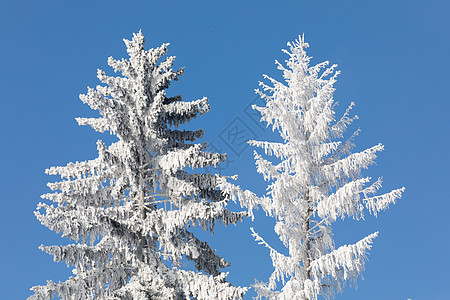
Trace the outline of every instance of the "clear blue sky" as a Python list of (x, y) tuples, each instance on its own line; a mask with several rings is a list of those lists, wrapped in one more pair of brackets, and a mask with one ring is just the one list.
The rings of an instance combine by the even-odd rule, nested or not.
[[(158, 46), (163, 42), (170, 42), (169, 54), (177, 56), (176, 67), (186, 66), (185, 75), (167, 91), (170, 95), (181, 94), (187, 100), (208, 96), (212, 109), (210, 113), (194, 121), (191, 125), (206, 129), (205, 140), (229, 154), (230, 162), (223, 172), (227, 174), (240, 173), (240, 185), (262, 193), (265, 185), (255, 170), (251, 150), (237, 147), (222, 133), (232, 121), (247, 128), (248, 134), (267, 139), (271, 134), (259, 127), (245, 111), (255, 97), (253, 90), (264, 73), (280, 78), (273, 61), (286, 59), (280, 49), (303, 32), (310, 45), (309, 53), (315, 63), (327, 60), (338, 64), (342, 73), (337, 84), (335, 97), (341, 104), (339, 112), (353, 100), (360, 119), (354, 128), (361, 127), (362, 133), (356, 141), (358, 150), (382, 142), (387, 148), (367, 174), (373, 177), (384, 176), (385, 191), (405, 185), (407, 191), (397, 205), (375, 217), (367, 217), (365, 222), (345, 221), (336, 223), (335, 235), (337, 246), (354, 242), (375, 231), (381, 231), (370, 254), (366, 270), (357, 290), (349, 287), (336, 299), (450, 299), (449, 219), (450, 207), (449, 187), (449, 108), (450, 29), (448, 1), (198, 1), (29, 1), (2, 1), (0, 5), (0, 83), (1, 99), (0, 186), (2, 191), (0, 217), (0, 287), (2, 299), (23, 299), (30, 295), (29, 288), (50, 279), (58, 282), (70, 275), (65, 265), (54, 263), (50, 257), (36, 249), (41, 244), (67, 243), (36, 221), (33, 212), (41, 194), (47, 192), (46, 182), (56, 180), (42, 173), (46, 167), (94, 158), (96, 154), (95, 141), (101, 137), (88, 128), (76, 126), (75, 117), (93, 115), (77, 96), (97, 84), (96, 68), (110, 72), (105, 62), (108, 56), (119, 58), (126, 56), (122, 39), (141, 29), (146, 37), (148, 47)], [(237, 227), (219, 228), (214, 236), (208, 238), (217, 250), (231, 262), (229, 281), (237, 285), (250, 285), (255, 279), (267, 280), (272, 268), (267, 250), (253, 242), (249, 229), (252, 225), (262, 236), (278, 245), (272, 230), (273, 222), (259, 214), (255, 223), (247, 221)]]

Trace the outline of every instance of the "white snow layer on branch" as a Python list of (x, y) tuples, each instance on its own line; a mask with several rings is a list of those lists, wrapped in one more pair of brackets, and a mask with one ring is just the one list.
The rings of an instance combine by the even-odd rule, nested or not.
[(80, 125), (88, 125), (94, 129), (95, 131), (103, 133), (104, 132), (109, 130), (110, 128), (110, 126), (107, 120), (103, 118), (76, 118), (77, 123)]
[[(238, 199), (240, 204), (242, 208), (247, 208), (248, 213), (253, 219), (254, 217), (253, 210), (257, 208), (257, 205), (265, 205), (269, 207), (271, 204), (267, 199), (266, 197), (259, 198), (252, 192), (248, 190), (243, 190), (239, 187), (229, 182), (224, 178), (218, 178), (218, 188), (226, 194), (228, 198), (234, 202), (237, 202)], [(270, 211), (270, 208), (267, 208), (267, 211)]]
[(378, 232), (375, 232), (361, 240), (355, 244), (342, 246), (328, 254), (323, 255), (319, 258), (311, 262), (311, 266), (310, 267), (313, 278), (323, 278), (330, 275), (336, 282), (345, 281), (349, 279), (356, 279), (360, 273), (364, 270), (364, 266), (366, 258), (367, 251), (371, 249), (373, 239), (377, 237)]

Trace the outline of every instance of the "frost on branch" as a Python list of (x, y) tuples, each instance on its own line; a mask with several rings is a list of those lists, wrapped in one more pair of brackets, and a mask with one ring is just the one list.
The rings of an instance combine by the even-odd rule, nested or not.
[[(116, 60), (109, 57), (108, 64), (123, 76), (110, 76), (98, 69), (97, 76), (103, 84), (89, 90), (79, 98), (100, 114), (99, 118), (77, 118), (78, 125), (88, 125), (98, 132), (109, 132), (117, 137), (118, 141), (108, 146), (101, 141), (97, 143), (98, 157), (92, 160), (49, 168), (45, 173), (60, 176), (62, 180), (47, 184), (52, 191), (41, 197), (50, 203), (40, 203), (35, 214), (39, 221), (50, 229), (73, 240), (73, 244), (62, 246), (41, 246), (40, 249), (52, 255), (57, 262), (64, 262), (73, 268), (73, 276), (63, 282), (48, 281), (47, 285), (33, 287), (34, 294), (28, 299), (49, 299), (55, 297), (68, 299), (241, 299), (246, 288), (234, 287), (226, 281), (226, 274), (221, 270), (230, 264), (205, 242), (200, 240), (189, 230), (189, 226), (199, 226), (212, 232), (216, 223), (237, 224), (246, 214), (233, 212), (226, 209), (230, 195), (216, 188), (226, 180), (219, 175), (194, 172), (196, 168), (215, 166), (226, 159), (225, 154), (205, 152), (205, 145), (194, 143), (205, 134), (203, 130), (181, 130), (179, 126), (209, 111), (208, 99), (204, 98), (189, 102), (182, 101), (181, 96), (167, 97), (165, 91), (173, 80), (178, 80), (183, 70), (173, 71), (174, 57), (165, 57), (168, 44), (149, 50), (144, 49), (145, 39), (140, 31), (131, 41), (125, 40), (129, 59)], [(192, 269), (185, 268), (185, 262), (192, 262)]]
[(381, 187), (381, 178), (372, 182), (370, 177), (362, 177), (361, 171), (373, 164), (378, 153), (385, 148), (380, 144), (360, 152), (352, 153), (353, 140), (359, 133), (359, 129), (345, 140), (345, 131), (358, 117), (351, 117), (352, 102), (341, 118), (336, 119), (334, 109), (336, 105), (333, 98), (334, 86), (339, 73), (334, 65), (325, 62), (312, 66), (305, 50), (308, 45), (301, 36), (294, 43), (288, 43), (289, 50), (283, 50), (289, 56), (284, 65), (276, 61), (278, 69), (282, 71), (284, 81), (280, 82), (268, 76), (263, 76), (269, 83), (259, 83), (262, 89), (256, 91), (266, 103), (264, 107), (252, 106), (261, 113), (261, 120), (280, 134), (282, 142), (249, 141), (250, 145), (262, 149), (263, 154), (255, 151), (256, 169), (268, 183), (267, 194), (261, 197), (228, 183), (221, 183), (220, 188), (229, 194), (231, 199), (238, 198), (242, 206), (247, 208), (250, 214), (259, 206), (276, 220), (275, 232), (289, 252), (285, 255), (273, 248), (257, 233), (253, 231), (255, 240), (269, 249), (274, 268), (268, 283), (257, 282), (254, 286), (259, 298), (276, 299), (316, 299), (320, 295), (328, 298), (341, 291), (348, 280), (355, 282), (364, 268), (365, 256), (377, 234), (372, 234), (353, 245), (343, 246), (335, 249), (331, 225), (339, 218), (351, 217), (358, 220), (363, 218), (366, 211), (374, 215), (387, 208), (401, 197), (404, 187), (381, 195), (375, 195)]

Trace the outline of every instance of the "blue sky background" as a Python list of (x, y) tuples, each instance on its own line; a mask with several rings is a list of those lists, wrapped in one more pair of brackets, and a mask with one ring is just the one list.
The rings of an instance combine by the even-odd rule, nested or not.
[[(69, 277), (69, 269), (36, 248), (41, 244), (67, 243), (38, 222), (33, 214), (40, 195), (48, 191), (45, 183), (57, 179), (43, 174), (46, 167), (94, 158), (96, 154), (95, 140), (103, 137), (87, 127), (79, 127), (73, 118), (94, 115), (77, 97), (89, 86), (97, 86), (96, 68), (111, 72), (106, 63), (107, 57), (123, 58), (126, 54), (122, 38), (131, 38), (132, 33), (142, 29), (149, 47), (159, 46), (163, 42), (170, 42), (169, 54), (177, 56), (176, 67), (186, 66), (185, 75), (167, 91), (169, 95), (181, 94), (186, 101), (208, 96), (212, 112), (192, 122), (192, 126), (206, 129), (204, 140), (230, 155), (229, 162), (221, 172), (240, 175), (239, 184), (262, 194), (265, 187), (254, 166), (251, 149), (236, 148), (225, 133), (236, 122), (261, 139), (269, 139), (272, 135), (257, 124), (245, 109), (255, 98), (254, 90), (263, 73), (280, 78), (273, 61), (287, 58), (280, 50), (302, 33), (310, 44), (309, 53), (315, 63), (327, 60), (338, 64), (342, 73), (336, 86), (335, 99), (341, 103), (338, 111), (344, 110), (351, 100), (356, 102), (355, 111), (361, 118), (352, 129), (362, 128), (362, 133), (356, 141), (359, 150), (381, 142), (387, 147), (367, 174), (373, 177), (384, 176), (384, 191), (403, 186), (408, 189), (397, 205), (375, 218), (368, 215), (364, 223), (350, 220), (337, 222), (335, 229), (336, 246), (355, 242), (374, 231), (380, 230), (357, 290), (349, 287), (335, 299), (450, 299), (449, 218), (450, 213), (449, 180), (449, 105), (450, 30), (448, 1), (196, 1), (0, 1), (0, 88), (1, 94), (0, 127), (2, 131), (0, 142), (0, 187), (2, 191), (0, 215), (0, 287), (2, 299), (23, 299), (31, 294), (29, 287), (51, 280), (58, 281)], [(273, 221), (258, 213), (256, 222), (247, 221), (235, 227), (219, 228), (214, 236), (203, 235), (231, 263), (229, 279), (233, 284), (244, 286), (252, 284), (254, 279), (267, 280), (272, 270), (268, 251), (253, 241), (249, 229), (252, 225), (264, 238), (279, 246), (273, 231)]]

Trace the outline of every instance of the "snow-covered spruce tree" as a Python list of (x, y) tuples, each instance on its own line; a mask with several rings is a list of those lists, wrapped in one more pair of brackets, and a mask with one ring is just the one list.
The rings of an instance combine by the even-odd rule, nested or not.
[(366, 255), (378, 233), (371, 234), (355, 244), (342, 246), (335, 250), (331, 226), (338, 218), (352, 217), (359, 220), (363, 218), (365, 208), (375, 216), (400, 197), (404, 189), (398, 189), (379, 196), (374, 195), (381, 186), (381, 178), (370, 183), (371, 177), (361, 177), (361, 170), (373, 165), (377, 152), (383, 150), (383, 145), (379, 144), (362, 152), (352, 153), (352, 140), (358, 133), (358, 129), (348, 140), (343, 137), (348, 125), (358, 117), (349, 117), (353, 102), (339, 120), (335, 119), (333, 85), (339, 72), (335, 71), (336, 64), (327, 68), (328, 61), (312, 66), (305, 50), (308, 46), (302, 37), (293, 43), (288, 43), (289, 51), (283, 50), (289, 57), (285, 66), (277, 62), (278, 69), (282, 71), (285, 82), (279, 82), (270, 77), (264, 76), (271, 84), (260, 83), (263, 89), (255, 91), (267, 102), (265, 107), (252, 107), (260, 112), (264, 121), (281, 135), (282, 142), (250, 141), (251, 145), (262, 148), (266, 156), (275, 156), (274, 160), (267, 160), (255, 151), (257, 171), (269, 182), (267, 194), (260, 198), (225, 181), (220, 187), (226, 192), (238, 198), (250, 211), (258, 205), (276, 220), (275, 231), (288, 251), (286, 256), (272, 247), (252, 229), (255, 240), (269, 248), (274, 270), (268, 283), (255, 283), (259, 298), (278, 299), (317, 299), (318, 295), (333, 297), (336, 292), (341, 292), (346, 281), (354, 282), (363, 269)]
[[(88, 125), (98, 132), (108, 131), (119, 139), (108, 147), (101, 140), (97, 143), (98, 157), (90, 161), (71, 163), (63, 167), (51, 167), (45, 173), (62, 176), (62, 181), (47, 184), (55, 192), (43, 195), (44, 199), (53, 201), (54, 205), (39, 203), (36, 215), (40, 223), (76, 242), (65, 246), (40, 246), (42, 250), (54, 256), (55, 262), (63, 261), (74, 267), (74, 276), (63, 282), (55, 283), (49, 280), (46, 286), (33, 286), (34, 294), (28, 299), (49, 299), (56, 296), (66, 299), (240, 299), (246, 289), (233, 286), (225, 280), (226, 274), (219, 270), (230, 265), (204, 242), (198, 239), (187, 228), (199, 225), (212, 231), (215, 223), (234, 224), (243, 218), (243, 214), (228, 211), (225, 207), (228, 201), (224, 193), (215, 188), (220, 177), (213, 174), (189, 173), (189, 169), (213, 166), (226, 159), (225, 155), (203, 151), (206, 145), (191, 143), (203, 135), (203, 131), (176, 130), (178, 126), (210, 110), (206, 98), (190, 102), (182, 102), (180, 96), (166, 97), (165, 89), (182, 74), (182, 70), (172, 71), (174, 56), (157, 63), (166, 52), (168, 44), (148, 51), (144, 50), (145, 37), (140, 32), (130, 41), (124, 39), (130, 59), (115, 60), (109, 57), (108, 64), (116, 71), (121, 72), (122, 76), (111, 77), (99, 70), (98, 78), (106, 86), (98, 86), (79, 98), (101, 114), (101, 118), (77, 118), (79, 125)], [(187, 268), (192, 262), (196, 270)]]

